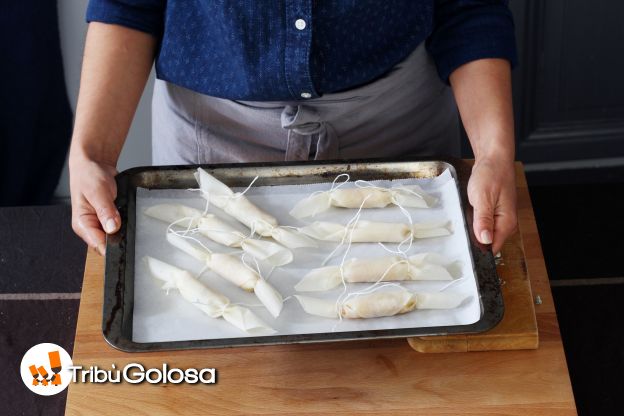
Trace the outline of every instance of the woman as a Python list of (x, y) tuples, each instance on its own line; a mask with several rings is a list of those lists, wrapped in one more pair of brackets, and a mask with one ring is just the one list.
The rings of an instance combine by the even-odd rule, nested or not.
[(258, 1), (248, 0), (194, 1), (172, 0), (91, 0), (87, 14), (89, 24), (75, 125), (69, 162), (74, 231), (103, 255), (106, 233), (115, 233), (121, 222), (114, 204), (116, 164), (152, 63), (156, 63), (157, 80), (153, 100), (153, 161), (157, 164), (173, 164), (378, 157), (404, 155), (457, 154), (459, 147), (457, 105), (476, 158), (468, 188), (469, 200), (474, 208), (474, 230), (477, 238), (497, 251), (516, 227), (513, 120), (511, 104), (510, 64), (515, 60), (513, 22), (505, 1), (485, 0), (318, 1), (306, 0)]

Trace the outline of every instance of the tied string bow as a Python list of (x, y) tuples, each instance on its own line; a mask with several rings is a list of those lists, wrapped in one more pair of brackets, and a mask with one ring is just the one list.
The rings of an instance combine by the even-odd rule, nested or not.
[(314, 143), (316, 148), (313, 155), (314, 160), (338, 158), (339, 154), (338, 138), (333, 126), (329, 123), (321, 119), (318, 113), (313, 108), (302, 105), (288, 105), (282, 110), (281, 117), (281, 128), (288, 130), (288, 135), (286, 149), (285, 160), (289, 161), (298, 160), (309, 160)]

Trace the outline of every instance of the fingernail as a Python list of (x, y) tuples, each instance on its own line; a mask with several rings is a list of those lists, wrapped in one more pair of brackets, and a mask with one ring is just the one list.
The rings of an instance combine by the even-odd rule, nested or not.
[(114, 219), (111, 218), (107, 220), (105, 224), (105, 231), (110, 234), (116, 231), (116, 223)]
[(103, 256), (105, 256), (106, 252), (106, 245), (102, 243), (99, 243), (97, 247), (97, 251)]
[(492, 238), (491, 233), (487, 230), (483, 230), (485, 231), (482, 231), (480, 236), (481, 238), (481, 243), (486, 244), (491, 244), (492, 242)]

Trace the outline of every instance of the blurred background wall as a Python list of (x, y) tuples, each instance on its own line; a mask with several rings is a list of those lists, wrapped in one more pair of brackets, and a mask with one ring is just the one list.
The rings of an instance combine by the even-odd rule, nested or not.
[(605, 176), (606, 172), (599, 172), (599, 168), (624, 167), (624, 83), (621, 78), (624, 73), (624, 57), (622, 43), (624, 36), (624, 2), (612, 1), (556, 0), (509, 1), (515, 19), (519, 64), (514, 73), (514, 105), (516, 126), (517, 158), (528, 164), (528, 172), (541, 172), (541, 175), (529, 175), (535, 180), (542, 182), (567, 180), (575, 184), (577, 175), (570, 176), (568, 172), (581, 170), (588, 174)]

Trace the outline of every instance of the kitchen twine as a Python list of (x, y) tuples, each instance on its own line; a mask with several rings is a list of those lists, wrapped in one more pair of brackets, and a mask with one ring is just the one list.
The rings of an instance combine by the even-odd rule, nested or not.
[[(382, 282), (391, 269), (397, 265), (407, 261), (409, 267), (409, 260), (400, 260), (400, 261), (392, 263), (374, 283), (362, 290), (348, 293), (344, 296), (346, 292), (346, 283), (344, 279), (344, 275), (342, 269), (343, 265), (341, 265), (341, 278), (343, 286), (343, 290), (336, 301), (336, 309), (338, 314), (339, 320), (332, 328), (332, 332), (335, 332), (336, 328), (342, 323), (343, 318), (341, 308), (349, 299), (364, 295), (373, 293), (381, 289), (388, 287), (397, 287), (404, 291), (408, 291), (398, 283), (390, 282), (382, 283)], [(442, 292), (454, 284), (465, 279), (463, 276), (462, 278), (454, 280), (450, 282), (437, 291)]]
[[(390, 265), (375, 283), (362, 290), (346, 294), (347, 286), (344, 274), (344, 264), (352, 243), (352, 233), (361, 216), (361, 212), (366, 201), (371, 195), (367, 195), (358, 210), (345, 227), (345, 232), (341, 241), (322, 263), (323, 267), (329, 261), (342, 246), (347, 236), (350, 237), (340, 264), (341, 282), (343, 286), (343, 290), (337, 299), (335, 305), (339, 320), (332, 328), (333, 333), (343, 320), (341, 306), (351, 298), (372, 293), (386, 287), (398, 287), (407, 290), (397, 283), (381, 283), (392, 268), (401, 263), (407, 263), (409, 268), (409, 262), (407, 258), (407, 252), (411, 249), (413, 242), (413, 221), (408, 211), (392, 197), (392, 201), (406, 217), (410, 225), (410, 235), (398, 244), (396, 250), (391, 250), (382, 243), (378, 243), (382, 248), (390, 253), (400, 255), (403, 259)], [(212, 255), (212, 251), (199, 240), (189, 235), (200, 231), (199, 227), (191, 228), (193, 217), (185, 217), (175, 221), (168, 226), (167, 231), (192, 240), (196, 242)], [(336, 176), (329, 191), (315, 191), (305, 199), (309, 199), (313, 196), (325, 192), (333, 192), (349, 182), (350, 178), (349, 174), (344, 173)], [(365, 180), (358, 180), (354, 184), (360, 188), (369, 188), (390, 191), (386, 188), (378, 187)], [(252, 257), (255, 263), (256, 270), (249, 266), (245, 260), (245, 254), (244, 250), (240, 258), (244, 266), (256, 273), (262, 278), (257, 260)], [(170, 228), (175, 224), (190, 219), (189, 224), (186, 230), (180, 233)], [(230, 305), (237, 305), (249, 307), (261, 307), (265, 305), (258, 304), (232, 303), (228, 302), (222, 307), (220, 317)], [(244, 191), (235, 194), (229, 197), (236, 200), (250, 190), (252, 186), (259, 177), (257, 175)], [(466, 276), (456, 279), (439, 289), (440, 293), (456, 283), (464, 280)], [(240, 242), (241, 246), (246, 239), (254, 238), (255, 230), (255, 222), (251, 227), (250, 236), (244, 237)], [(188, 191), (199, 192), (204, 196), (209, 193), (199, 188), (189, 188)], [(208, 213), (210, 201), (208, 196), (202, 216)], [(412, 190), (404, 189), (402, 190), (423, 199), (422, 195)], [(263, 222), (272, 229), (277, 228), (264, 220), (257, 218), (256, 222)], [(196, 277), (200, 276), (209, 268), (206, 264)], [(288, 226), (281, 226), (299, 231), (300, 227)], [(290, 295), (283, 299), (284, 303), (294, 297)], [(208, 230), (215, 232), (227, 232), (222, 230)], [(269, 272), (269, 277), (273, 273), (275, 266)], [(407, 243), (408, 247), (403, 250), (402, 246)], [(342, 176), (345, 181), (337, 182)], [(205, 305), (199, 301), (194, 303)]]
[[(267, 282), (269, 281), (269, 278), (275, 269), (275, 266), (272, 267), (268, 274), (266, 278), (263, 277), (260, 269), (258, 261), (252, 255), (251, 257), (255, 264), (256, 269), (255, 270), (247, 264), (245, 260), (245, 255), (248, 253), (243, 253), (241, 257), (242, 262), (245, 267), (252, 271), (257, 273), (259, 277)], [(253, 304), (235, 303), (238, 305), (250, 307), (263, 307), (263, 304)], [(284, 304), (288, 300), (294, 297), (291, 295), (281, 299)]]
[[(212, 318), (217, 318), (222, 317), (228, 307), (233, 305), (228, 298), (228, 302), (225, 302), (218, 311), (217, 313), (208, 315)], [(206, 303), (202, 302), (198, 300), (197, 300), (190, 302), (195, 305), (210, 306)]]
[[(256, 259), (252, 255), (251, 258), (255, 264), (255, 269), (246, 262), (246, 255), (249, 253), (243, 253), (241, 256), (241, 260), (244, 266), (254, 273), (257, 273), (260, 279), (263, 279), (268, 282), (268, 279), (262, 277), (262, 274), (260, 270), (259, 264)], [(260, 303), (256, 304), (249, 304), (241, 302), (229, 302), (224, 305), (219, 316), (223, 315), (226, 308), (231, 305), (234, 306), (242, 306), (251, 308), (260, 307), (266, 306)], [(283, 302), (285, 302), (294, 296), (292, 295), (282, 299)], [(198, 277), (207, 269), (206, 265), (200, 272), (197, 277)], [(270, 275), (275, 268), (274, 266), (269, 274)], [(200, 302), (195, 302), (199, 304), (206, 305)]]
[[(397, 247), (397, 250), (392, 250), (386, 247), (383, 243), (379, 242), (378, 244), (387, 251), (391, 253), (400, 255), (407, 259), (406, 253), (410, 250), (412, 246), (414, 233), (413, 232), (413, 222), (410, 214), (404, 207), (397, 203), (398, 207), (408, 220), (410, 228), (410, 232), (409, 236), (400, 242)], [(356, 225), (360, 218), (360, 214), (366, 201), (371, 195), (366, 195), (354, 217), (349, 221), (345, 227), (345, 232), (341, 241), (337, 246), (324, 260), (321, 265), (325, 266), (329, 260), (333, 257), (336, 252), (344, 243), (347, 232), (351, 236), (354, 229), (355, 229)], [(347, 253), (351, 245), (351, 239), (347, 247)], [(408, 247), (403, 250), (402, 246), (407, 243)], [(344, 257), (341, 266), (344, 264)]]
[[(169, 225), (167, 231), (171, 232), (184, 238), (188, 238), (196, 242), (211, 254), (214, 252), (204, 245), (201, 241), (189, 235), (189, 233), (193, 234), (201, 231), (199, 227), (191, 228), (192, 220), (198, 218), (186, 217), (175, 221)], [(255, 273), (262, 279), (268, 282), (268, 279), (272, 274), (275, 269), (274, 265), (270, 270), (266, 279), (263, 277), (258, 263), (255, 257), (251, 256), (255, 264), (255, 269), (247, 263), (246, 258), (247, 254), (243, 248), (241, 256), (241, 262), (246, 268)], [(245, 240), (252, 239), (255, 234), (256, 223), (254, 221), (250, 230), (250, 234), (246, 236), (240, 232), (209, 229), (203, 231), (230, 233), (237, 236), (243, 236), (238, 243), (241, 248)], [(199, 192), (204, 196), (209, 195), (205, 197), (206, 203), (202, 216), (208, 213), (210, 201), (209, 193), (200, 188), (190, 188), (186, 190), (193, 192)], [(240, 302), (233, 303), (229, 302), (223, 306), (220, 317), (222, 316), (225, 310), (231, 305), (243, 306), (252, 308), (265, 306), (261, 304), (248, 304)], [(230, 196), (231, 199), (238, 199), (248, 192), (259, 177), (257, 175), (243, 191)], [(187, 229), (181, 232), (174, 231), (171, 227), (177, 223), (189, 219), (190, 219)], [(196, 276), (198, 278), (210, 267), (206, 264)], [(289, 296), (283, 299), (283, 302), (293, 297)], [(275, 227), (267, 222), (271, 229)], [(194, 302), (203, 305), (201, 302)]]
[[(309, 239), (311, 238), (302, 233), (300, 227), (291, 226), (285, 225), (279, 225), (276, 227), (271, 224), (265, 220), (257, 217), (252, 225), (263, 224), (267, 225), (271, 232), (277, 229), (291, 229), (296, 231), (302, 237)], [(278, 240), (272, 235), (271, 235), (278, 243), (290, 249), (290, 247)], [(274, 271), (275, 267), (274, 265), (270, 272), (271, 273)]]
[[(200, 188), (187, 188), (187, 191), (195, 192), (199, 192), (206, 201), (205, 207), (202, 216), (204, 216), (208, 213), (210, 202), (210, 193)], [(230, 199), (238, 199), (245, 195), (251, 188), (256, 181), (258, 180), (259, 176), (255, 176), (254, 178), (245, 189), (241, 192), (234, 193), (234, 194), (227, 197)], [(255, 230), (255, 226), (251, 227), (251, 231), (250, 235), (245, 239), (252, 238)], [(209, 230), (212, 231), (218, 232), (223, 230)], [(267, 222), (267, 223), (271, 228), (275, 228), (274, 227)]]
[[(332, 183), (331, 191), (338, 189), (349, 182), (350, 178), (349, 174), (341, 174), (336, 177)], [(295, 230), (299, 232), (301, 228), (292, 226), (280, 226), (276, 227), (259, 217), (252, 225), (250, 237), (254, 235), (256, 223), (263, 223), (268, 226), (271, 230), (279, 227), (291, 229)], [(250, 270), (258, 273), (258, 275), (262, 278), (260, 271), (259, 265), (256, 259), (252, 257), (253, 261), (255, 262), (256, 270), (249, 266), (245, 260), (246, 253), (243, 253), (241, 257), (243, 264)], [(345, 292), (346, 290), (346, 283), (344, 279), (343, 266), (349, 249), (351, 244), (351, 238), (349, 244), (342, 261), (341, 266), (341, 278)], [(258, 178), (257, 175), (243, 192), (235, 194), (230, 198), (239, 198), (247, 192)], [(341, 242), (331, 254), (327, 257), (323, 263), (325, 265), (344, 241), (348, 230), (348, 226)], [(368, 195), (362, 203), (355, 217), (350, 222), (350, 223), (355, 220), (355, 225), (359, 219), (362, 208), (365, 202), (369, 197)], [(310, 195), (307, 199), (311, 198), (312, 196), (327, 191), (317, 191)], [(294, 297), (291, 295), (283, 299), (283, 303)], [(269, 278), (275, 269), (274, 265), (269, 272)], [(253, 307), (256, 306), (264, 306), (262, 305), (248, 305), (242, 304), (240, 305)], [(346, 179), (342, 182), (338, 184), (338, 180), (342, 177)], [(401, 207), (411, 220), (409, 214)], [(412, 239), (412, 232), (409, 239)], [(264, 280), (268, 282), (268, 277)], [(352, 235), (352, 229), (350, 235)], [(206, 207), (207, 212), (208, 207)], [(339, 313), (340, 318), (342, 318)]]
[[(397, 250), (388, 249), (382, 242), (377, 243), (387, 251), (394, 254), (402, 255), (403, 257), (407, 258), (406, 254), (412, 247), (414, 237), (413, 226), (413, 222), (410, 214), (401, 204), (394, 202), (396, 206), (400, 209), (407, 219), (409, 223), (410, 232), (409, 236), (400, 242), (397, 247)], [(359, 220), (361, 211), (366, 201), (371, 195), (366, 195), (354, 217), (349, 221), (345, 227), (345, 233), (341, 241), (337, 246), (324, 260), (320, 265), (325, 266), (329, 260), (331, 260), (337, 251), (341, 248), (344, 243), (346, 234), (349, 230), (349, 226), (351, 226), (351, 233)], [(402, 249), (402, 248), (404, 244), (408, 244), (408, 248)], [(344, 182), (334, 189), (337, 189), (345, 183)], [(383, 189), (383, 188), (376, 187), (376, 188)], [(351, 224), (354, 222), (355, 220), (355, 224)], [(350, 242), (348, 247), (350, 248)]]
[[(167, 233), (172, 233), (182, 237), (191, 239), (198, 243), (207, 251), (212, 254), (211, 250), (198, 240), (190, 236), (189, 234), (196, 234), (202, 231), (230, 234), (240, 238), (240, 239), (237, 243), (244, 253), (243, 243), (248, 240), (254, 239), (255, 231), (255, 224), (252, 224), (249, 235), (245, 235), (244, 233), (235, 230), (231, 231), (196, 227), (191, 227), (192, 222), (199, 219), (208, 214), (209, 204), (209, 199), (206, 199), (206, 204), (203, 212), (201, 215), (194, 217), (183, 217), (169, 224), (167, 228)], [(175, 224), (189, 219), (189, 224), (184, 231), (177, 231), (172, 228)], [(198, 191), (202, 193), (208, 193), (200, 189), (189, 188), (188, 191)], [(236, 253), (240, 253), (240, 249), (233, 252)], [(244, 192), (245, 192), (250, 188), (248, 187)]]
[[(242, 302), (231, 302), (228, 298), (228, 302), (223, 305), (221, 309), (220, 314), (216, 317), (222, 316), (227, 308), (230, 306), (242, 306), (250, 308), (263, 307), (265, 306), (261, 303), (255, 304), (249, 304)], [(248, 253), (243, 253), (241, 256), (241, 261), (246, 268), (253, 272), (258, 274), (259, 278), (262, 279), (262, 275), (257, 260), (251, 255), (256, 267), (255, 269), (247, 264), (245, 255)], [(208, 267), (207, 265), (198, 273), (197, 278), (203, 274)], [(197, 301), (192, 303), (194, 303), (207, 306), (207, 304)], [(290, 296), (282, 300), (284, 302), (293, 296)]]
[[(361, 212), (366, 201), (371, 195), (367, 195), (362, 202), (357, 212), (347, 224), (345, 228), (345, 233), (342, 240), (323, 263), (323, 265), (331, 258), (336, 250), (344, 244), (345, 237), (349, 233), (349, 240), (340, 264), (340, 273), (343, 290), (336, 300), (335, 306), (339, 320), (332, 328), (333, 333), (342, 322), (343, 318), (341, 308), (349, 298), (371, 293), (384, 287), (393, 286), (402, 287), (395, 283), (391, 283), (379, 284), (394, 266), (407, 260), (406, 252), (411, 248), (411, 240), (413, 240), (412, 221), (411, 216), (408, 211), (401, 206), (397, 205), (408, 219), (410, 226), (410, 235), (397, 246), (396, 253), (400, 254), (405, 258), (390, 265), (377, 281), (365, 289), (347, 294), (347, 286), (344, 274), (344, 265), (348, 254), (352, 245), (352, 234), (361, 216)], [(405, 250), (401, 249), (402, 244), (409, 239), (410, 240), (409, 247)], [(388, 249), (383, 243), (378, 243), (386, 250), (394, 253), (395, 251)]]
[[(259, 176), (255, 176), (254, 178), (249, 184), (244, 191), (235, 193), (234, 193), (228, 197), (232, 199), (237, 199), (241, 197), (247, 192), (248, 192), (253, 185), (259, 178)], [(209, 192), (204, 190), (200, 188), (187, 188), (187, 191), (196, 192), (197, 192), (201, 193), (204, 198), (205, 198), (207, 202), (206, 209), (204, 213), (205, 214), (206, 213), (208, 209), (208, 205), (210, 197)]]
[[(363, 189), (369, 188), (370, 189), (374, 189), (392, 193), (399, 190), (409, 193), (419, 198), (424, 200), (424, 197), (416, 191), (402, 187), (392, 188), (391, 189), (377, 186), (366, 180), (356, 180), (354, 183), (356, 187)], [(337, 190), (350, 181), (350, 174), (344, 173), (339, 175), (333, 180), (331, 188), (326, 191), (321, 190), (313, 192), (303, 200), (308, 200), (319, 194), (326, 193), (331, 194), (332, 192)], [(395, 205), (399, 206), (393, 194), (390, 201)], [(331, 201), (328, 199), (328, 207), (331, 207)], [(343, 177), (343, 181), (339, 183), (338, 180)], [(319, 212), (315, 212), (312, 216), (316, 215)]]
[[(225, 312), (226, 309), (230, 306), (242, 306), (250, 308), (260, 307), (264, 307), (264, 305), (260, 303), (258, 304), (249, 304), (242, 302), (231, 302), (228, 298), (228, 302), (224, 304), (221, 308), (220, 312), (215, 316), (210, 316), (214, 318), (222, 316)], [(252, 258), (255, 263), (256, 269), (249, 266), (245, 260), (246, 256), (244, 255), (248, 253), (242, 253), (241, 260), (244, 266), (253, 272), (258, 274), (258, 275), (262, 280), (262, 275), (260, 271), (259, 265), (256, 259), (252, 257)], [(204, 272), (210, 267), (206, 264), (195, 277), (199, 279)], [(208, 304), (198, 301), (194, 301), (190, 303), (206, 306), (208, 306)], [(293, 296), (288, 297), (283, 299), (284, 302)], [(199, 241), (194, 239), (192, 240)], [(168, 289), (167, 292), (168, 295)]]
[[(392, 188), (386, 188), (377, 186), (365, 180), (355, 180), (355, 186), (362, 189), (366, 189), (367, 188), (380, 190), (386, 192), (395, 193), (392, 191), (401, 191), (412, 194), (423, 200), (425, 199), (422, 195), (415, 191), (407, 188), (403, 186)], [(398, 206), (399, 205), (396, 201), (393, 194), (391, 198), (392, 203)]]
[[(231, 302), (228, 298), (228, 302), (224, 303), (215, 315), (208, 315), (212, 318), (219, 318), (223, 316), (228, 308), (232, 306), (241, 306), (249, 308), (264, 307), (264, 305), (260, 304), (247, 304), (240, 302)], [(205, 306), (209, 306), (206, 303), (198, 301), (194, 301), (190, 303)], [(292, 295), (283, 299), (284, 302), (289, 299), (293, 297)], [(249, 332), (246, 329), (245, 332)]]
[(214, 252), (207, 247), (199, 240), (188, 234), (194, 234), (198, 232), (199, 228), (195, 227), (195, 228), (191, 227), (192, 221), (189, 221), (189, 224), (184, 231), (179, 232), (171, 228), (178, 223), (190, 219), (195, 219), (192, 217), (183, 217), (173, 222), (167, 227), (166, 234), (174, 234), (184, 238), (189, 239), (194, 241), (207, 251), (210, 255)]
[[(187, 188), (187, 191), (194, 192), (199, 192), (204, 198), (206, 202), (205, 205), (204, 210), (201, 215), (196, 218), (200, 218), (208, 214), (210, 203), (210, 193), (200, 188)], [(252, 186), (259, 177), (260, 176), (256, 176), (247, 187), (243, 192), (237, 193), (228, 197), (231, 199), (237, 199), (244, 195), (245, 193), (249, 191)], [(243, 232), (216, 230), (209, 229), (205, 231), (231, 233), (238, 236), (240, 235), (244, 236)], [(239, 244), (248, 239), (252, 239), (255, 233), (255, 226), (251, 228), (249, 236), (243, 237)], [(197, 227), (191, 231), (197, 232), (201, 230)], [(196, 219), (194, 216), (192, 219)], [(170, 226), (174, 224), (172, 223)]]
[[(227, 309), (232, 306), (241, 306), (250, 308), (259, 307), (265, 306), (261, 304), (247, 304), (240, 302), (231, 302), (228, 298), (228, 302), (224, 303), (221, 307), (216, 314), (212, 315), (212, 314), (208, 315), (212, 318), (217, 318), (222, 317)], [(190, 303), (195, 305), (210, 306), (203, 302), (197, 300)]]
[(271, 230), (273, 230), (277, 228), (284, 228), (293, 229), (300, 232), (300, 228), (298, 227), (293, 226), (279, 225), (276, 227), (271, 224), (267, 221), (261, 218), (257, 218), (252, 224), (255, 228), (256, 224), (264, 224), (268, 226)]
[[(254, 304), (236, 303), (232, 303), (228, 298), (228, 301), (222, 305), (219, 311), (215, 314), (208, 315), (212, 318), (218, 318), (223, 316), (227, 308), (231, 306), (236, 306), (236, 305), (248, 307), (261, 307), (265, 305), (259, 304)], [(195, 278), (199, 279), (204, 272), (209, 268), (207, 264), (196, 274)], [(209, 306), (209, 304), (202, 302), (198, 300), (194, 300), (189, 303), (196, 305)], [(168, 296), (172, 287), (168, 286), (165, 292), (167, 296)]]
[[(209, 315), (214, 318), (216, 317), (220, 317), (224, 314), (226, 309), (231, 306), (241, 306), (245, 307), (250, 308), (264, 307), (264, 305), (260, 303), (256, 304), (249, 304), (241, 302), (231, 302), (228, 298), (228, 302), (224, 303), (220, 309), (218, 314), (215, 316)], [(205, 306), (209, 306), (206, 303), (198, 301), (193, 301), (192, 304), (195, 304)]]
[[(339, 320), (332, 328), (333, 333), (343, 320), (342, 311), (342, 307), (349, 299), (364, 295), (373, 293), (381, 289), (388, 287), (397, 287), (405, 291), (407, 290), (397, 283), (381, 283), (393, 267), (403, 263), (407, 263), (409, 269), (410, 265), (407, 254), (412, 246), (414, 237), (412, 216), (393, 196), (391, 201), (398, 207), (408, 220), (410, 227), (410, 235), (398, 244), (396, 250), (389, 249), (386, 245), (381, 242), (378, 243), (383, 249), (392, 254), (400, 255), (403, 259), (389, 265), (382, 275), (374, 283), (362, 290), (353, 292), (347, 293), (347, 286), (344, 274), (344, 265), (346, 261), (346, 257), (352, 245), (352, 234), (361, 216), (361, 212), (366, 201), (370, 195), (368, 195), (362, 202), (357, 212), (346, 225), (344, 234), (342, 239), (338, 245), (322, 263), (323, 267), (331, 259), (339, 248), (343, 245), (348, 233), (349, 240), (340, 264), (340, 272), (343, 289), (336, 301), (335, 306)], [(335, 178), (329, 191), (318, 191), (310, 195), (309, 198), (321, 192), (331, 192), (339, 188), (349, 181), (349, 174), (341, 174)], [(390, 191), (389, 189), (376, 186), (367, 181), (359, 180), (354, 183), (358, 188), (366, 188), (377, 189), (385, 191)], [(465, 276), (461, 278), (453, 280), (441, 288), (438, 292), (441, 292), (460, 281), (464, 280)], [(424, 199), (423, 196), (412, 190), (406, 189), (402, 189), (422, 199)], [(336, 182), (342, 175), (347, 179), (336, 186)], [(408, 244), (405, 249), (404, 244)]]
[[(407, 249), (401, 251), (401, 245), (405, 243), (407, 239), (398, 244), (397, 250), (388, 249), (383, 243), (377, 243), (383, 248), (390, 253), (395, 254), (402, 255), (410, 268), (410, 264), (406, 254), (411, 248), (413, 242), (413, 229), (411, 235), (412, 238), (409, 238), (409, 245)], [(386, 191), (391, 191), (391, 189), (383, 188), (372, 184), (368, 181), (362, 180), (359, 180), (354, 183), (358, 188), (371, 188)], [(411, 229), (413, 226), (411, 216), (407, 210), (398, 203), (397, 203), (393, 195), (392, 201), (404, 214), (408, 219)], [(461, 281), (465, 281), (465, 276), (458, 279), (454, 279), (450, 282), (437, 291), (441, 292)], [(424, 200), (423, 196), (411, 189), (401, 188), (401, 190), (412, 194)], [(403, 261), (392, 264), (389, 267), (382, 276), (376, 283), (382, 280), (392, 267), (403, 262)]]
[[(214, 252), (204, 245), (201, 241), (188, 234), (195, 234), (203, 230), (198, 227), (191, 227), (193, 221), (200, 218), (208, 213), (210, 202), (209, 192), (199, 188), (188, 188), (187, 191), (201, 193), (206, 202), (204, 209), (200, 217), (184, 217), (177, 220), (168, 225), (167, 229), (167, 233), (172, 233), (184, 238), (192, 240), (198, 244), (210, 254)], [(236, 231), (228, 231), (212, 229), (202, 229), (205, 231), (229, 233), (238, 236), (242, 236), (241, 240), (237, 243), (242, 247), (245, 240), (252, 239), (255, 233), (255, 223), (253, 223), (248, 236)], [(245, 260), (246, 253), (243, 248), (241, 256), (241, 261), (246, 268), (255, 273), (263, 280), (258, 261), (252, 256), (256, 268), (251, 267)], [(257, 175), (250, 183), (245, 190), (230, 196), (231, 199), (238, 199), (248, 192), (259, 177)], [(223, 306), (220, 317), (229, 305), (236, 305), (248, 307), (262, 307), (265, 305), (259, 304), (247, 304), (238, 302), (236, 303), (229, 302)], [(189, 219), (189, 223), (185, 230), (181, 231), (174, 230), (172, 226)], [(210, 268), (207, 263), (196, 276), (197, 279), (207, 270)], [(274, 272), (276, 266), (273, 266), (269, 272), (268, 277)], [(284, 302), (293, 297), (289, 296), (283, 299)], [(202, 305), (207, 305), (200, 302), (191, 302)], [(270, 228), (276, 228), (271, 225), (267, 222)], [(167, 295), (170, 289), (167, 289)], [(296, 227), (288, 227), (297, 229)], [(236, 253), (241, 252), (237, 250)]]
[[(184, 217), (175, 221), (169, 225), (168, 232), (196, 242), (210, 254), (214, 253), (199, 240), (187, 234), (190, 232), (198, 232), (199, 228), (190, 228), (190, 222), (186, 230), (179, 232), (169, 228), (179, 222), (190, 219), (195, 219), (191, 217)], [(255, 273), (262, 279), (263, 279), (259, 264), (254, 256), (250, 256), (255, 264), (255, 269), (246, 262), (246, 257), (247, 254), (244, 250), (241, 255), (241, 262), (246, 268)], [(207, 270), (210, 268), (208, 264), (206, 264), (195, 277), (198, 278)], [(233, 303), (234, 305), (249, 306), (264, 306), (262, 305), (248, 305), (240, 303)], [(274, 265), (269, 272), (269, 277), (275, 269)], [(253, 229), (250, 234), (253, 235), (254, 231)], [(237, 250), (235, 253), (241, 252)], [(251, 238), (252, 237), (248, 237), (244, 239)]]
[[(254, 235), (254, 231), (257, 223), (264, 224), (271, 230), (278, 228), (286, 228), (293, 229), (299, 232), (300, 228), (299, 227), (279, 225), (277, 227), (273, 225), (267, 221), (260, 218), (257, 218), (252, 224), (250, 238)], [(248, 192), (259, 177), (260, 176), (256, 176), (245, 189), (241, 192), (239, 192), (229, 196), (230, 199), (238, 199), (244, 195)], [(199, 190), (204, 194), (208, 194), (208, 191)], [(206, 206), (206, 213), (209, 207)], [(210, 198), (206, 198), (207, 200)]]
[[(276, 228), (289, 228), (294, 229), (297, 231), (301, 230), (297, 227), (287, 226), (281, 226), (275, 227), (267, 221), (260, 218), (257, 218), (252, 224), (250, 228), (250, 232), (249, 236), (243, 238), (238, 244), (242, 247), (243, 242), (249, 239), (253, 239), (256, 229), (258, 223), (263, 223), (268, 226), (268, 228), (272, 230)], [(231, 199), (237, 199), (241, 197), (250, 190), (253, 185), (260, 176), (255, 176), (248, 186), (242, 192), (236, 193), (228, 197)], [(209, 205), (209, 192), (205, 191), (201, 189), (197, 189), (204, 195), (208, 195), (206, 199), (207, 203), (203, 215), (207, 214)], [(266, 281), (272, 274), (275, 269), (273, 265), (265, 279)], [(243, 247), (243, 255), (246, 253)], [(262, 277), (260, 273), (258, 268), (258, 274)], [(242, 258), (241, 258), (244, 264), (246, 264)], [(188, 189), (192, 191), (196, 189), (194, 189)]]
[[(337, 175), (333, 181), (330, 190), (326, 191), (321, 190), (313, 192), (307, 197), (303, 201), (311, 199), (314, 196), (324, 193), (330, 193), (338, 189), (350, 181), (350, 175), (346, 173)], [(345, 177), (344, 181), (339, 183), (337, 182), (341, 177)], [(331, 201), (328, 200), (328, 207), (332, 206), (331, 205)], [(315, 212), (312, 216), (316, 215), (319, 212)]]

